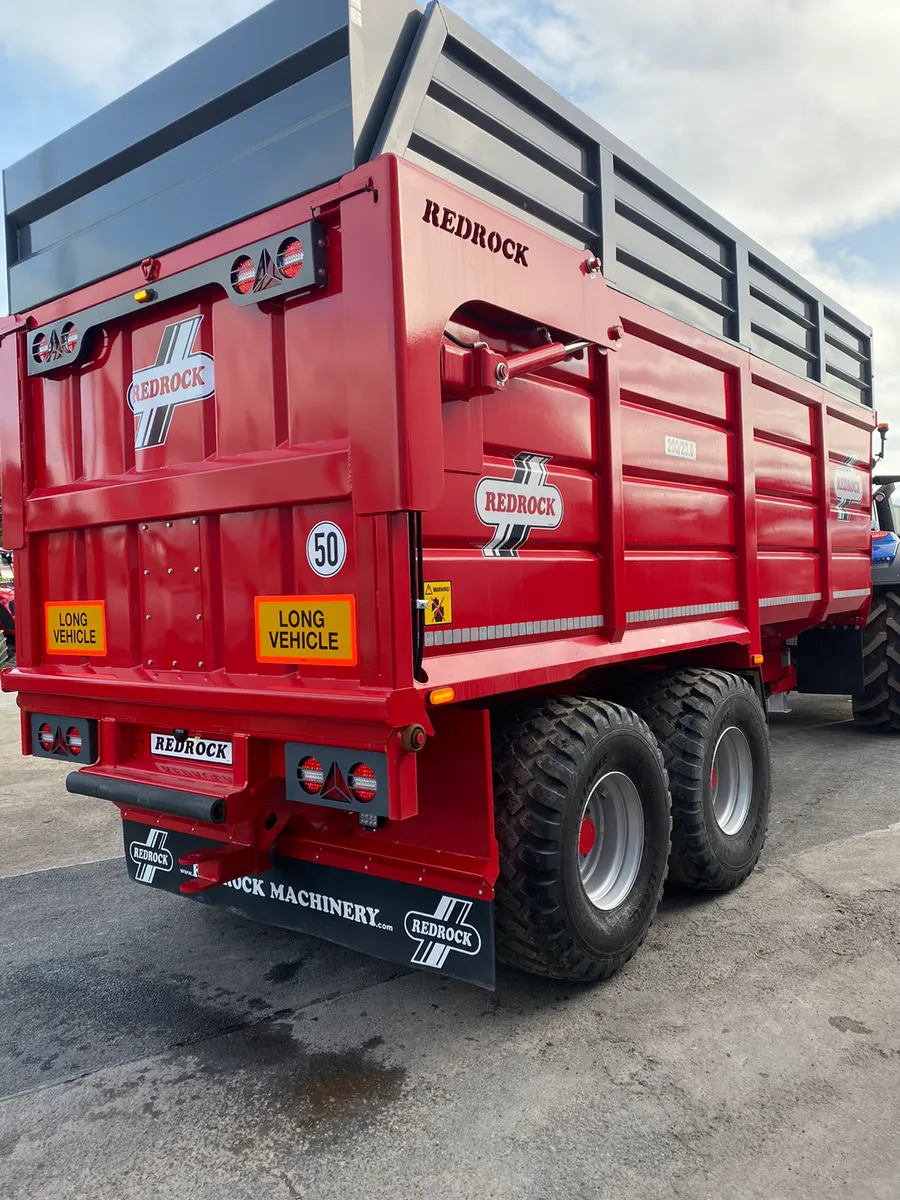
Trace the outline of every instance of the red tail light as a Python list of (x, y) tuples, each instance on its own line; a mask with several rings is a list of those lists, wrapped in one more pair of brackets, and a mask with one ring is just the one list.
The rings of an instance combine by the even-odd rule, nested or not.
[(377, 785), (375, 774), (371, 767), (363, 763), (358, 763), (352, 768), (349, 779), (350, 789), (354, 799), (361, 803), (369, 803), (376, 797)]
[(68, 729), (65, 739), (67, 751), (74, 757), (80, 755), (82, 747), (82, 738), (79, 730), (74, 726)]
[(38, 736), (41, 748), (48, 753), (52, 752), (54, 745), (54, 733), (50, 725), (45, 722), (40, 727), (38, 731)]
[(294, 278), (301, 270), (304, 260), (304, 252), (302, 244), (297, 238), (291, 238), (282, 243), (277, 256), (277, 266), (282, 275), (286, 278)]
[(38, 334), (34, 339), (32, 343), (32, 355), (36, 362), (40, 363), (44, 363), (48, 361), (50, 356), (50, 347), (47, 337), (43, 334)]
[(63, 327), (61, 338), (61, 345), (62, 349), (65, 354), (70, 354), (76, 349), (78, 340), (78, 333), (77, 328), (74, 323), (70, 322)]
[(244, 255), (236, 259), (232, 267), (231, 278), (233, 289), (240, 294), (244, 295), (250, 292), (254, 286), (256, 275), (256, 266), (248, 256)]
[(324, 784), (325, 776), (322, 764), (312, 756), (308, 756), (300, 762), (297, 771), (298, 781), (303, 791), (310, 795), (316, 795), (320, 793)]

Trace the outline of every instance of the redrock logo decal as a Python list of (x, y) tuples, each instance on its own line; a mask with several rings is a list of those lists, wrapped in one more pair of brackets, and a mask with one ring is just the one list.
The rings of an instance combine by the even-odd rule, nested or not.
[(527, 258), (529, 247), (494, 230), (490, 230), (483, 224), (475, 222), (468, 217), (427, 198), (423, 221), (497, 255), (502, 254), (507, 260), (527, 268), (529, 264)]
[(452, 950), (467, 955), (478, 955), (483, 944), (478, 930), (466, 921), (473, 907), (472, 902), (444, 895), (436, 906), (434, 913), (428, 913), (413, 911), (406, 914), (404, 925), (407, 936), (419, 943), (410, 960), (414, 964), (441, 969)]
[(214, 361), (211, 355), (192, 349), (204, 317), (196, 316), (165, 327), (155, 362), (152, 366), (135, 370), (127, 395), (128, 405), (139, 421), (134, 440), (136, 451), (165, 444), (175, 407), (210, 398), (215, 392)]
[(835, 473), (835, 493), (839, 501), (844, 501), (848, 503), (861, 503), (863, 494), (862, 477), (858, 474), (845, 469), (838, 468)]
[(855, 459), (849, 457), (842, 466), (835, 469), (834, 482), (834, 489), (837, 500), (837, 517), (839, 521), (847, 521), (851, 520), (850, 506), (856, 504), (862, 504), (863, 488), (862, 476), (856, 471), (852, 469), (855, 464)]
[(475, 505), (478, 518), (486, 525), (495, 527), (494, 535), (481, 551), (486, 558), (516, 558), (520, 549), (534, 528), (555, 529), (560, 526), (563, 515), (563, 500), (559, 489), (548, 483), (547, 465), (550, 457), (529, 453), (519, 453), (513, 460), (515, 472), (512, 480), (487, 477), (480, 479), (475, 492)]
[(132, 861), (137, 867), (135, 877), (137, 881), (152, 884), (158, 870), (167, 873), (173, 871), (174, 861), (171, 853), (166, 847), (168, 832), (154, 827), (148, 833), (145, 842), (134, 841), (130, 844), (129, 853)]

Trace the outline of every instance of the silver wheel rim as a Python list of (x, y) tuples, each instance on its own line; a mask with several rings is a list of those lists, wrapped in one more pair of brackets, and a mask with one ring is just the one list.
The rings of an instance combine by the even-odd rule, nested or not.
[(635, 883), (643, 856), (644, 834), (644, 818), (640, 795), (633, 782), (621, 772), (608, 772), (594, 784), (583, 809), (579, 829), (579, 872), (583, 888), (590, 903), (599, 910), (608, 911), (617, 907), (627, 898)]
[(713, 810), (716, 821), (723, 833), (732, 836), (738, 832), (744, 824), (750, 811), (753, 786), (753, 763), (749, 743), (743, 732), (737, 727), (727, 727), (716, 742), (711, 771), (711, 785)]

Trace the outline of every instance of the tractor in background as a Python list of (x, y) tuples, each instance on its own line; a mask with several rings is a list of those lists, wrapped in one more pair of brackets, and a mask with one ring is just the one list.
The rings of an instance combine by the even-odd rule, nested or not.
[[(873, 494), (872, 517), (872, 604), (863, 637), (864, 690), (853, 697), (853, 714), (856, 724), (876, 731), (900, 732), (900, 534), (900, 475), (874, 474), (872, 480)], [(873, 466), (883, 458), (887, 425), (878, 424), (877, 430), (881, 437), (881, 448)]]

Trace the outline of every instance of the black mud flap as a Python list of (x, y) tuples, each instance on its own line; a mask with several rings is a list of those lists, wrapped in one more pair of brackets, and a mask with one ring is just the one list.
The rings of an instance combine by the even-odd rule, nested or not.
[(797, 670), (797, 691), (804, 694), (859, 695), (864, 690), (863, 629), (856, 626), (823, 626), (799, 634), (793, 657)]
[[(421, 886), (379, 878), (318, 864), (274, 855), (273, 868), (263, 874), (247, 876), (189, 898), (224, 908), (252, 920), (310, 934), (388, 961), (428, 969), (492, 990), (495, 983), (493, 904), (489, 901), (468, 899)], [(179, 865), (180, 856), (217, 845), (209, 840), (127, 821), (123, 822), (126, 864), (132, 880), (180, 895), (180, 883), (193, 872)]]

